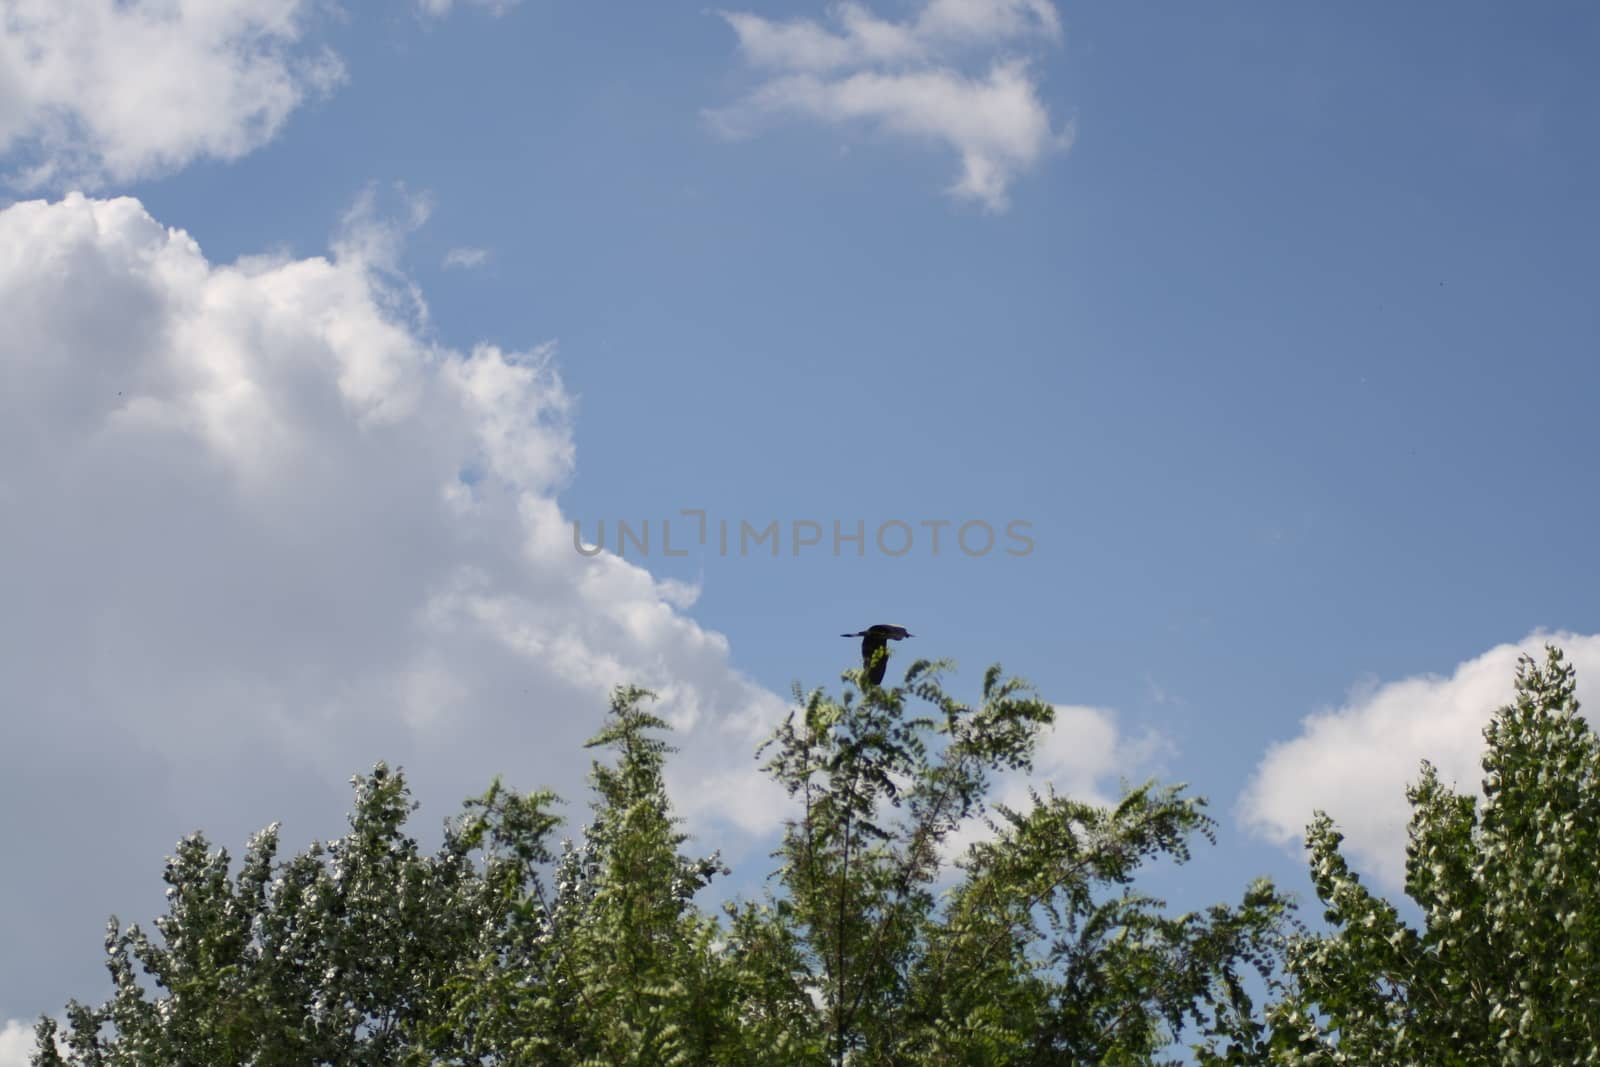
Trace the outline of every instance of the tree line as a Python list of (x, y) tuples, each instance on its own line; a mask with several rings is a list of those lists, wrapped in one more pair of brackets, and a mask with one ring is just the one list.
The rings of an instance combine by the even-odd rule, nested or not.
[[(708, 907), (698, 899), (727, 870), (718, 856), (689, 856), (664, 783), (668, 731), (641, 688), (618, 688), (593, 748), (591, 817), (567, 839), (554, 794), (491, 786), (447, 825), (442, 845), (426, 853), (406, 831), (413, 805), (402, 773), (381, 764), (357, 779), (347, 835), (280, 859), (275, 824), (251, 838), (238, 865), (198, 833), (182, 840), (165, 870), (169, 905), (152, 930), (111, 920), (105, 938), (111, 997), (38, 1022), (35, 1067), (302, 1067), (306, 1065), (1015, 1065), (1566, 1065), (1600, 1062), (1600, 746), (1578, 709), (1573, 669), (1556, 648), (1518, 663), (1515, 700), (1495, 713), (1485, 732), (1483, 798), (1451, 791), (1425, 763), (1414, 787), (1404, 890), (1421, 918), (1414, 926), (1349, 868), (1334, 823), (1318, 812), (1305, 844), (1325, 927), (1309, 930), (1284, 891), (1260, 879), (1231, 901), (1180, 915), (1138, 888), (1140, 871), (1159, 859), (1187, 863), (1196, 844), (1215, 839), (1204, 801), (1181, 786), (1145, 782), (1105, 808), (1042, 789), (1025, 810), (985, 804), (995, 774), (1025, 768), (1053, 709), (1024, 683), (991, 668), (973, 705), (945, 692), (946, 663), (916, 662), (900, 687), (879, 688), (854, 671), (843, 697), (795, 690), (795, 707), (764, 748), (765, 769), (794, 800), (764, 893)], [(991, 836), (956, 852), (952, 836), (975, 816), (989, 820)]]

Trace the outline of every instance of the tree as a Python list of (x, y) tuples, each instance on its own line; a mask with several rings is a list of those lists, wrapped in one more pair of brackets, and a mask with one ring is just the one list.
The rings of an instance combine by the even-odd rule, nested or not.
[[(229, 877), (229, 855), (197, 834), (185, 839), (167, 867), (169, 913), (155, 922), (161, 943), (112, 919), (106, 943), (114, 996), (99, 1008), (69, 1004), (66, 1034), (48, 1017), (37, 1026), (37, 1067), (121, 1065), (241, 1065), (497, 1063), (665, 1064), (706, 1062), (720, 1032), (716, 1010), (729, 998), (700, 996), (707, 974), (717, 972), (710, 946), (715, 924), (692, 908), (692, 897), (720, 867), (715, 859), (681, 858), (660, 773), (667, 745), (649, 735), (666, 724), (639, 709), (644, 690), (618, 689), (607, 721), (589, 746), (617, 749), (616, 766), (594, 763), (595, 814), (579, 842), (552, 849), (554, 793), (519, 794), (496, 783), (449, 826), (437, 854), (424, 856), (402, 827), (413, 805), (401, 775), (380, 764), (356, 785), (350, 834), (275, 865), (277, 825), (253, 838), (237, 877)], [(135, 977), (136, 962), (151, 976), (148, 984)]]
[(1201, 800), (1146, 783), (1106, 810), (1043, 791), (1029, 810), (989, 812), (991, 837), (961, 852), (954, 842), (982, 816), (993, 773), (1023, 768), (1054, 711), (1020, 682), (989, 671), (976, 707), (945, 694), (939, 664), (916, 663), (900, 688), (858, 684), (840, 700), (796, 690), (797, 708), (771, 739), (768, 770), (796, 799), (767, 894), (706, 913), (695, 898), (723, 868), (718, 857), (687, 857), (663, 781), (666, 723), (642, 708), (650, 693), (622, 687), (591, 746), (611, 755), (592, 764), (593, 815), (576, 840), (555, 843), (557, 798), (547, 791), (520, 794), (496, 782), (447, 827), (440, 850), (425, 856), (403, 830), (412, 806), (401, 775), (382, 765), (358, 780), (350, 834), (280, 863), (275, 826), (253, 839), (238, 873), (198, 835), (184, 840), (167, 869), (170, 905), (153, 938), (112, 921), (106, 947), (115, 993), (102, 1007), (71, 1004), (65, 1031), (42, 1019), (36, 1065), (486, 1064), (725, 1065), (1152, 1063), (1183, 1029), (1199, 1026), (1202, 1062), (1258, 1062), (1263, 1030), (1240, 983), (1244, 969), (1267, 970), (1287, 904), (1268, 884), (1252, 885), (1239, 905), (1176, 917), (1132, 887), (1139, 866), (1158, 855), (1187, 861), (1192, 838), (1212, 834)]
[[(651, 694), (635, 687), (614, 692), (609, 718), (587, 747), (615, 749), (615, 766), (595, 761), (589, 777), (596, 793), (593, 818), (578, 843), (565, 842), (557, 859), (545, 843), (556, 822), (544, 810), (549, 794), (527, 798), (495, 788), (472, 806), (478, 815), (467, 823), (464, 843), (487, 851), (486, 875), (495, 903), (486, 951), (453, 984), (451, 1022), (436, 1035), (435, 1053), (509, 1064), (573, 1063), (617, 1067), (721, 1062), (733, 1028), (724, 966), (715, 950), (717, 924), (694, 907), (693, 898), (724, 867), (716, 856), (694, 860), (678, 853), (685, 836), (676, 831), (662, 775), (668, 745), (653, 735), (667, 724), (640, 707)], [(554, 859), (554, 893), (547, 891), (541, 870)]]
[[(1221, 1063), (1255, 1048), (1240, 968), (1268, 971), (1288, 902), (1266, 882), (1251, 885), (1240, 905), (1175, 917), (1162, 915), (1163, 904), (1131, 888), (1138, 867), (1159, 855), (1186, 862), (1193, 837), (1212, 838), (1203, 800), (1147, 782), (1107, 810), (1044, 792), (1027, 812), (997, 808), (992, 839), (972, 846), (949, 868), (955, 832), (983, 813), (992, 774), (1027, 767), (1037, 738), (1054, 711), (1021, 682), (989, 670), (976, 708), (946, 695), (940, 680), (944, 665), (919, 660), (900, 689), (861, 685), (859, 698), (795, 693), (800, 706), (775, 734), (769, 770), (800, 804), (778, 851), (777, 889), (765, 904), (734, 909), (732, 949), (754, 976), (751, 1015), (763, 1020), (802, 1016), (782, 1063), (877, 1064), (1151, 1063), (1190, 1024), (1208, 1035), (1198, 1055)], [(926, 714), (908, 714), (911, 698), (928, 707)], [(942, 901), (934, 890), (949, 877)]]
[(1270, 1010), (1276, 1059), (1285, 1064), (1567, 1065), (1600, 1062), (1600, 781), (1600, 741), (1578, 713), (1574, 670), (1552, 646), (1541, 665), (1528, 656), (1519, 661), (1514, 702), (1498, 710), (1485, 731), (1483, 801), (1450, 790), (1427, 762), (1408, 796), (1412, 807), (1404, 889), (1422, 914), (1420, 930), (1402, 921), (1396, 908), (1364, 887), (1339, 850), (1341, 835), (1320, 811), (1306, 835), (1313, 880), (1333, 931), (1294, 940), (1287, 958), (1292, 993)]
[[(73, 1001), (67, 1009), (66, 1055), (57, 1052), (57, 1025), (47, 1017), (38, 1024), (37, 1067), (64, 1065), (217, 1065), (392, 1064), (408, 1062), (414, 1051), (412, 1035), (426, 1028), (442, 1009), (438, 995), (473, 934), (482, 893), (460, 837), (450, 834), (437, 855), (424, 857), (401, 828), (412, 806), (402, 778), (380, 763), (367, 777), (355, 779), (356, 801), (349, 835), (276, 864), (277, 824), (252, 837), (237, 877), (230, 877), (228, 851), (211, 849), (199, 833), (184, 839), (165, 869), (169, 913), (155, 922), (159, 942), (134, 925), (123, 931), (114, 917), (107, 926), (107, 964), (115, 987), (111, 999), (95, 1009)], [(141, 983), (135, 963), (150, 977)]]

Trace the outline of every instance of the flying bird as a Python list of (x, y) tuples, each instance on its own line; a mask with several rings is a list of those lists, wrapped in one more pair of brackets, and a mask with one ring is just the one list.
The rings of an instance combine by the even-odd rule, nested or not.
[(904, 626), (889, 624), (876, 624), (863, 631), (840, 635), (846, 637), (860, 637), (863, 668), (872, 684), (876, 686), (881, 685), (889, 657), (887, 642), (891, 640), (897, 641), (914, 636)]

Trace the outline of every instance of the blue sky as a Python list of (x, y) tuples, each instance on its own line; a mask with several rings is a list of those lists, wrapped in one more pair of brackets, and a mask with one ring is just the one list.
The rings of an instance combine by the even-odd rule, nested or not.
[[(1600, 17), (1582, 4), (1220, 9), (981, 0), (729, 8), (552, 2), (367, 6), (228, 0), (207, 20), (141, 2), (0, 0), (1, 301), (24, 326), (0, 341), (0, 586), (11, 589), (8, 791), (2, 841), (31, 885), (7, 887), (0, 1021), (103, 995), (97, 950), (106, 913), (146, 920), (159, 909), (159, 857), (190, 828), (237, 849), (247, 831), (283, 817), (288, 841), (337, 832), (349, 775), (384, 757), (409, 766), (430, 826), (495, 773), (579, 795), (575, 754), (614, 682), (654, 684), (679, 722), (693, 826), (760, 866), (761, 818), (727, 830), (727, 810), (761, 811), (736, 755), (799, 682), (832, 685), (855, 651), (838, 633), (896, 620), (919, 635), (895, 653), (956, 658), (967, 688), (997, 659), (1069, 711), (1044, 777), (1109, 796), (1119, 776), (1181, 778), (1212, 798), (1224, 840), (1169, 888), (1184, 900), (1234, 896), (1256, 872), (1305, 890), (1291, 830), (1324, 805), (1347, 826), (1363, 867), (1392, 889), (1405, 780), (1426, 755), (1470, 785), (1482, 722), (1509, 691), (1514, 653), (1558, 632), (1589, 680), (1600, 673), (1593, 538), (1600, 157), (1592, 123)], [(673, 521), (681, 545), (689, 510), (784, 530), (781, 554), (585, 560), (570, 549), (570, 523)], [(1029, 523), (1029, 555), (932, 553), (924, 521)], [(795, 520), (867, 528), (866, 557), (790, 547)], [(871, 532), (896, 519), (917, 533), (901, 558), (876, 551)]]

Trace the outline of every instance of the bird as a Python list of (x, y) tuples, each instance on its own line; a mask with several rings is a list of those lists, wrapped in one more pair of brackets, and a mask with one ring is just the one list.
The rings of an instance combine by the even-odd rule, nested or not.
[(914, 636), (904, 626), (889, 624), (876, 624), (860, 632), (840, 635), (844, 637), (860, 637), (863, 668), (874, 687), (882, 684), (889, 656), (887, 642), (891, 640), (897, 641)]

